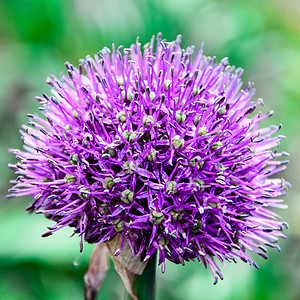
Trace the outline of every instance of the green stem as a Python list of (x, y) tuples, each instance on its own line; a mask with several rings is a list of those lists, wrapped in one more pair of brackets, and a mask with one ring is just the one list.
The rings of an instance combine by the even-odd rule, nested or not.
[[(143, 274), (139, 275), (135, 275), (133, 286), (133, 290), (134, 294), (138, 297), (139, 300), (155, 300), (156, 288), (155, 284), (156, 278), (156, 253), (154, 257), (155, 258), (149, 259), (149, 260)], [(128, 300), (132, 300), (132, 298), (127, 292), (126, 295), (125, 299)]]

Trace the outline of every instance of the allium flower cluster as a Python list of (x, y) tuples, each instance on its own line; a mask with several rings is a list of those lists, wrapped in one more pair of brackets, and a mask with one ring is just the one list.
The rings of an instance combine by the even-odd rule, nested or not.
[(250, 100), (256, 91), (250, 83), (243, 90), (241, 81), (242, 69), (229, 65), (227, 57), (217, 65), (214, 58), (203, 56), (201, 48), (192, 60), (193, 46), (183, 50), (180, 46), (181, 36), (172, 42), (163, 41), (159, 33), (156, 44), (154, 36), (142, 49), (138, 41), (129, 48), (104, 48), (93, 58), (89, 56), (82, 60), (78, 68), (66, 62), (68, 76), (62, 75), (61, 80), (51, 77), (47, 82), (53, 87), (51, 96), (35, 97), (41, 105), (40, 110), (44, 116), (30, 115), (29, 127), (23, 125), (22, 130), (25, 151), (11, 149), (19, 161), (16, 165), (11, 165), (18, 175), (14, 186), (10, 191), (10, 196), (32, 195), (35, 201), (26, 209), (30, 212), (42, 213), (57, 223), (43, 236), (47, 236), (66, 226), (72, 226), (82, 239), (90, 243), (101, 243), (112, 240), (119, 233), (122, 237), (122, 246), (115, 254), (119, 254), (126, 239), (135, 255), (140, 255), (146, 262), (157, 250), (163, 271), (166, 259), (177, 264), (196, 259), (211, 270), (216, 282), (222, 275), (217, 262), (234, 261), (238, 258), (257, 267), (256, 263), (249, 259), (245, 249), (253, 251), (266, 258), (267, 246), (280, 249), (276, 243), (279, 237), (285, 237), (281, 232), (285, 225), (269, 207), (284, 207), (279, 196), (283, 194), (286, 184), (282, 179), (276, 179), (273, 175), (283, 170), (287, 161), (277, 160), (279, 156), (288, 155), (271, 150), (278, 146), (281, 136), (273, 136), (281, 126), (260, 127), (260, 122), (273, 113), (251, 115), (262, 102)]

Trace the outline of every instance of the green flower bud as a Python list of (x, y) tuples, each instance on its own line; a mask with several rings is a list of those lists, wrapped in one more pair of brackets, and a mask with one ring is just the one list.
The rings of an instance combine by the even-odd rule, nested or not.
[(159, 244), (163, 246), (163, 247), (169, 244), (169, 242), (165, 236), (161, 236), (159, 242)]
[(116, 117), (119, 123), (125, 123), (126, 121), (126, 115), (125, 111), (120, 111), (117, 115)]
[(120, 78), (117, 78), (117, 82), (119, 87), (123, 87), (124, 83), (124, 81), (122, 77), (118, 77)]
[(109, 214), (109, 210), (107, 204), (103, 203), (102, 203), (99, 208), (99, 211), (101, 215), (105, 215)]
[(201, 158), (200, 156), (196, 156), (192, 158), (191, 158), (189, 162), (189, 164), (192, 168), (196, 168), (194, 167), (197, 166), (197, 169), (201, 169), (203, 167), (204, 163), (205, 162), (200, 162)]
[(211, 145), (211, 149), (213, 150), (217, 150), (223, 147), (223, 143), (219, 141), (216, 142)]
[(77, 178), (74, 176), (70, 174), (66, 174), (64, 178), (65, 182), (68, 184), (73, 183), (77, 181)]
[(150, 215), (150, 220), (153, 224), (157, 225), (161, 223), (163, 221), (164, 217), (163, 213), (161, 212), (155, 211), (155, 210), (151, 212)]
[(200, 228), (201, 230), (203, 226), (202, 221), (198, 220), (192, 227), (191, 225), (191, 230), (195, 233), (197, 233)]
[(147, 160), (152, 162), (155, 161), (156, 157), (157, 150), (156, 152), (156, 150), (152, 148), (150, 152), (150, 153), (147, 154)]
[(86, 145), (90, 142), (93, 141), (93, 137), (90, 133), (86, 133), (82, 136), (84, 137), (83, 142), (84, 145)]
[(127, 189), (123, 191), (122, 190), (121, 196), (122, 197), (120, 197), (123, 202), (127, 204), (131, 203), (133, 200), (133, 195), (134, 195), (133, 191), (132, 191), (128, 189)]
[(192, 184), (196, 186), (198, 189), (199, 187), (202, 192), (204, 189), (205, 182), (203, 180), (196, 178), (192, 181)]
[(133, 94), (131, 92), (127, 91), (127, 93), (124, 91), (121, 92), (122, 98), (122, 99), (127, 100), (131, 102), (133, 99)]
[(78, 112), (75, 110), (74, 110), (72, 115), (73, 115), (74, 118), (78, 119), (79, 117)]
[(207, 204), (213, 208), (220, 208), (219, 202), (208, 202)]
[(153, 101), (155, 99), (156, 93), (152, 91), (151, 90), (149, 97), (150, 95), (150, 100)]
[(90, 198), (90, 191), (91, 193), (90, 189), (86, 188), (83, 188), (79, 189), (80, 194), (79, 195), (80, 198), (84, 200), (86, 200)]
[(182, 208), (176, 209), (173, 208), (171, 211), (171, 215), (174, 220), (181, 220), (184, 214), (184, 213)]
[(223, 164), (219, 163), (217, 163), (217, 168), (221, 171), (227, 170), (226, 169)]
[(110, 189), (114, 187), (115, 183), (112, 177), (106, 177), (104, 182), (102, 182), (103, 188), (108, 189)]
[(197, 134), (197, 136), (201, 136), (207, 133), (209, 131), (205, 128), (207, 127), (202, 126), (204, 127), (199, 127)]
[(70, 160), (68, 162), (73, 165), (77, 165), (80, 160), (78, 154), (76, 153), (72, 153), (70, 157)]
[(219, 109), (218, 109), (216, 113), (220, 115), (224, 115), (226, 112), (226, 108), (227, 107), (223, 106)]
[(114, 148), (110, 147), (106, 147), (105, 149), (105, 153), (109, 154), (112, 158), (115, 158), (116, 156), (116, 152)]
[(138, 136), (134, 133), (136, 132), (131, 131), (129, 132), (126, 130), (125, 130), (122, 135), (124, 139), (125, 139), (130, 143), (132, 143), (137, 137)]
[(199, 90), (197, 86), (198, 85), (194, 85), (193, 90), (193, 95), (196, 96), (199, 94)]
[(149, 128), (151, 123), (153, 126), (154, 122), (154, 119), (152, 115), (147, 115), (149, 116), (144, 116), (143, 119), (143, 123), (144, 127)]
[(176, 121), (178, 124), (182, 124), (186, 119), (186, 114), (184, 113), (180, 113), (178, 110), (176, 113)]
[[(107, 108), (111, 111), (113, 111), (113, 109), (111, 103), (107, 102), (106, 104)], [(107, 109), (104, 108), (104, 110), (108, 113), (109, 113)]]
[(171, 80), (165, 80), (164, 83), (164, 90), (167, 92), (172, 82)]
[(177, 135), (173, 137), (171, 141), (171, 145), (172, 145), (174, 149), (179, 149), (183, 148), (185, 142), (183, 138), (182, 140), (179, 135)]
[(193, 122), (195, 126), (198, 126), (200, 119), (200, 117), (196, 115), (194, 118), (194, 121)]
[(123, 166), (123, 170), (125, 173), (126, 174), (133, 174), (135, 172), (136, 168), (135, 163), (132, 161), (128, 161), (126, 162), (125, 162)]
[(125, 223), (123, 219), (119, 218), (115, 220), (114, 220), (113, 224), (115, 228), (115, 229), (117, 232), (121, 232), (125, 229), (124, 228)]
[(68, 124), (67, 123), (64, 127), (64, 129), (68, 131), (69, 130), (71, 129), (70, 125)]
[(174, 181), (168, 181), (166, 184), (166, 190), (167, 194), (173, 194), (177, 192), (176, 184), (178, 184)]
[(220, 130), (217, 134), (218, 134), (219, 137), (223, 137), (226, 136), (226, 133)]

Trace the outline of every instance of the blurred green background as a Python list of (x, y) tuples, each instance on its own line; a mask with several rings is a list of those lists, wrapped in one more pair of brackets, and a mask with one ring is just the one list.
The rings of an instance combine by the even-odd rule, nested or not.
[[(30, 216), (23, 210), (29, 204), (30, 198), (5, 199), (10, 180), (15, 176), (7, 167), (8, 162), (15, 162), (14, 157), (7, 152), (7, 147), (18, 148), (22, 147), (18, 131), (22, 123), (27, 123), (26, 113), (36, 111), (39, 107), (32, 98), (50, 90), (44, 81), (49, 74), (59, 75), (64, 69), (63, 63), (67, 60), (74, 64), (88, 54), (93, 54), (105, 46), (111, 47), (112, 43), (128, 46), (139, 36), (142, 44), (147, 42), (154, 33), (162, 32), (165, 39), (174, 40), (179, 33), (183, 35), (183, 48), (193, 43), (197, 48), (203, 40), (205, 55), (215, 55), (218, 60), (228, 55), (231, 64), (245, 68), (244, 81), (254, 81), (257, 89), (256, 96), (264, 98), (264, 111), (274, 109), (275, 115), (270, 121), (275, 124), (283, 123), (282, 134), (287, 136), (280, 148), (290, 153), (291, 164), (283, 176), (294, 185), (286, 201), (290, 208), (280, 213), (291, 226), (287, 232), (288, 240), (280, 240), (282, 254), (271, 250), (268, 261), (254, 257), (260, 266), (260, 271), (241, 263), (228, 265), (224, 272), (225, 280), (213, 287), (211, 273), (197, 263), (189, 263), (184, 267), (167, 264), (166, 274), (157, 273), (157, 300), (205, 299), (209, 300), (262, 299), (300, 299), (300, 204), (299, 200), (300, 188), (299, 180), (300, 144), (300, 0), (250, 0), (246, 1), (204, 0), (56, 0), (0, 0), (0, 151), (0, 193), (0, 300), (34, 299), (82, 299), (83, 277), (92, 247), (86, 244), (83, 254), (79, 254), (79, 241), (77, 237), (69, 238), (71, 230), (65, 229), (46, 239), (40, 237), (50, 223), (42, 215)], [(98, 299), (123, 299), (123, 286), (118, 276), (111, 267)]]

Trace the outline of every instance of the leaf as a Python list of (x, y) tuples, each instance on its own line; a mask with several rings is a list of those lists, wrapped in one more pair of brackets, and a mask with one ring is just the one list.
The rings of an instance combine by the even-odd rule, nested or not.
[(121, 250), (120, 252), (120, 248), (122, 244), (122, 234), (117, 234), (112, 241), (107, 243), (107, 247), (114, 263), (115, 268), (121, 277), (124, 285), (127, 291), (133, 300), (138, 300), (138, 297), (134, 294), (133, 290), (133, 286), (135, 278), (135, 275), (140, 275), (144, 272), (147, 262), (143, 262), (140, 255), (133, 255), (131, 248), (125, 237), (125, 239)]
[(120, 263), (114, 258), (113, 258), (115, 269), (121, 277), (124, 285), (128, 293), (131, 297), (134, 300), (139, 300), (137, 296), (134, 294), (133, 290), (133, 286), (135, 275), (133, 272), (131, 272), (127, 269)]
[(95, 247), (91, 255), (87, 272), (85, 273), (84, 280), (84, 294), (85, 300), (95, 300), (100, 289), (109, 267), (108, 248), (106, 243), (101, 243)]

